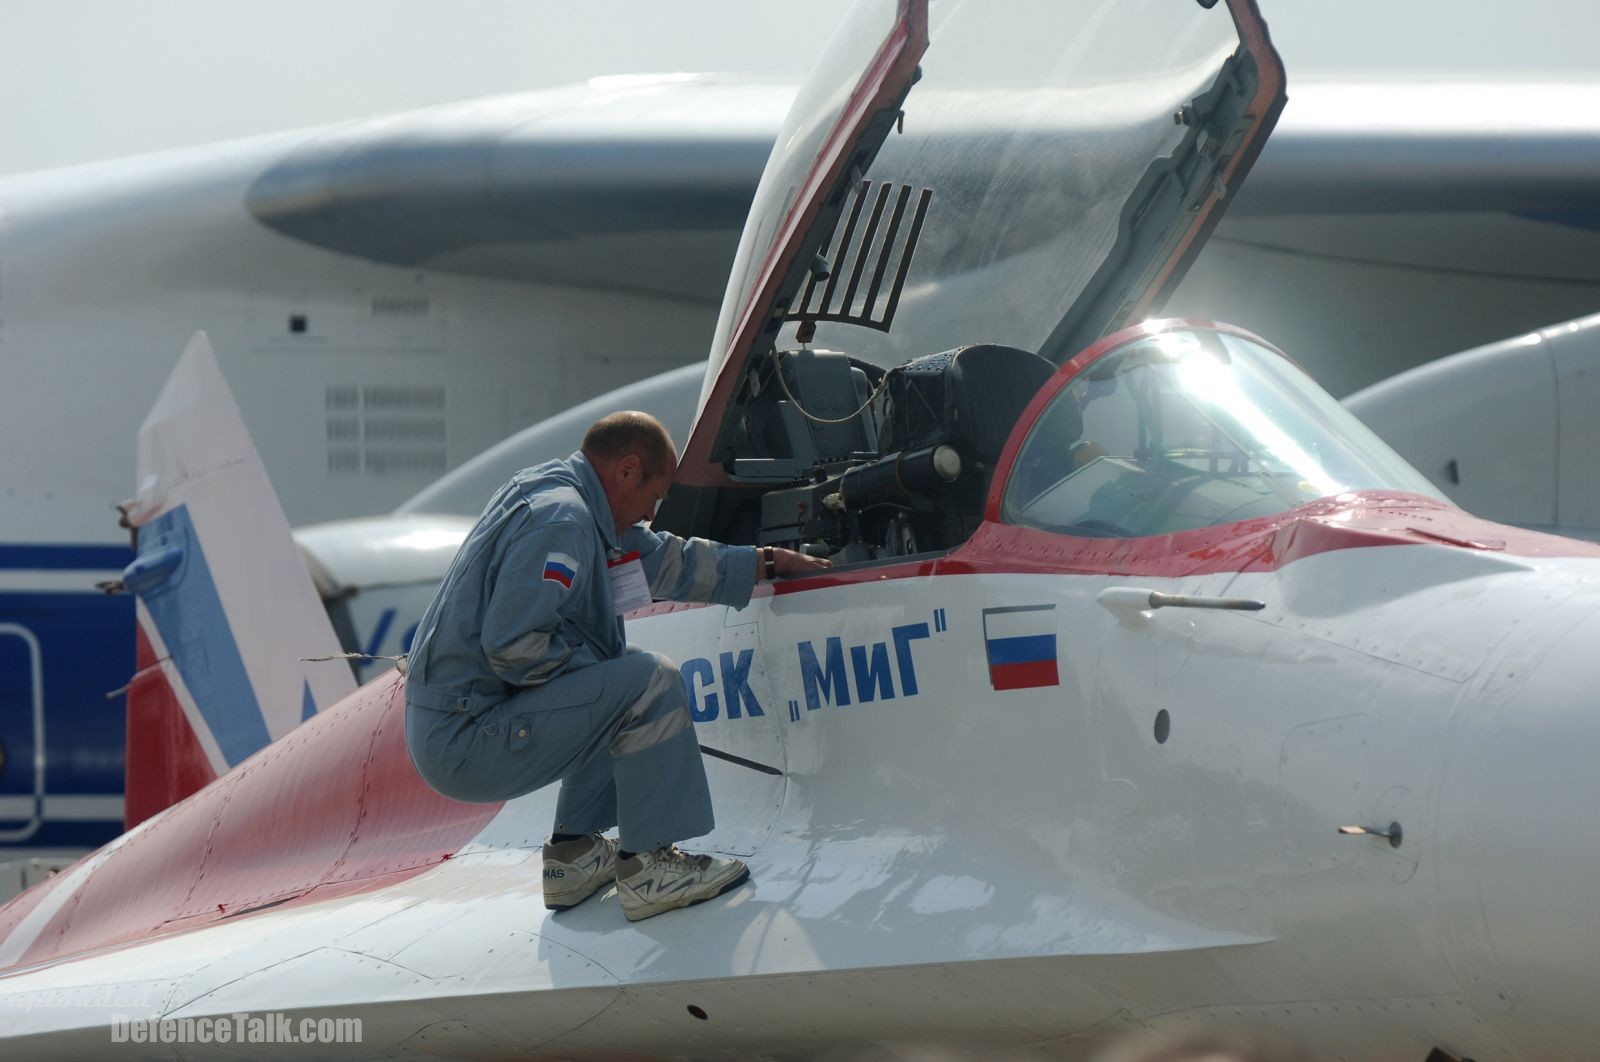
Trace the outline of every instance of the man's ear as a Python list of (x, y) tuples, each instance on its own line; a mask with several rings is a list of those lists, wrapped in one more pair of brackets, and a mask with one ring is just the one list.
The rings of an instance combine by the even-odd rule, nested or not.
[(642, 459), (636, 454), (629, 453), (617, 461), (616, 468), (620, 479), (626, 483), (632, 483), (643, 478)]

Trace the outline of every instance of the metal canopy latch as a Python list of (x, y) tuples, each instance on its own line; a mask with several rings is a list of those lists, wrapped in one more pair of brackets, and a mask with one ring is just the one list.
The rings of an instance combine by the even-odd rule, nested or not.
[(1337, 832), (1341, 834), (1358, 836), (1367, 835), (1386, 838), (1392, 848), (1400, 847), (1403, 837), (1402, 825), (1397, 821), (1390, 823), (1387, 828), (1371, 826), (1359, 826), (1351, 825), (1338, 827)]

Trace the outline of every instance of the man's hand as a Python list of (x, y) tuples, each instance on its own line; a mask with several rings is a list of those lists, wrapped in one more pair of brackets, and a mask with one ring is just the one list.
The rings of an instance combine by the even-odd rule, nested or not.
[(778, 547), (761, 547), (757, 552), (758, 578), (768, 578), (767, 560), (770, 555), (772, 563), (772, 569), (778, 577), (789, 577), (799, 575), (811, 574), (832, 567), (832, 562), (825, 558), (816, 558), (791, 550)]

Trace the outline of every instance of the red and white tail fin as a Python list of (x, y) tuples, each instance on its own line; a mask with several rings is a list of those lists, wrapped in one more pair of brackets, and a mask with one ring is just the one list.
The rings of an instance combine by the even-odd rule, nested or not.
[(355, 689), (350, 669), (339, 663), (307, 663), (302, 659), (337, 653), (341, 648), (292, 535), (286, 518), (204, 333), (195, 333), (138, 432), (137, 496), (122, 507), (136, 534), (136, 557), (124, 574), (124, 584), (137, 594), (138, 669), (127, 696), (126, 824), (130, 827), (189, 795), (321, 709), (331, 705)]

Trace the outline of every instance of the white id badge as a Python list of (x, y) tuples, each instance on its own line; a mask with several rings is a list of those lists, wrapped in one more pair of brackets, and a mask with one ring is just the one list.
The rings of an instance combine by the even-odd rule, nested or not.
[(615, 612), (620, 616), (630, 611), (650, 605), (652, 600), (648, 583), (638, 552), (630, 552), (616, 559), (608, 561)]

